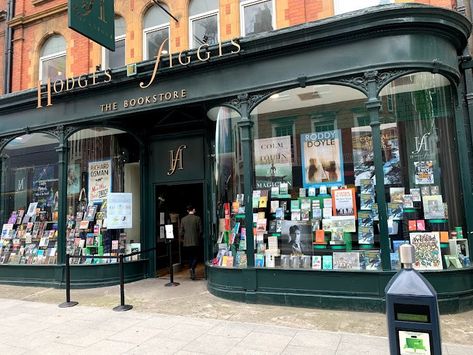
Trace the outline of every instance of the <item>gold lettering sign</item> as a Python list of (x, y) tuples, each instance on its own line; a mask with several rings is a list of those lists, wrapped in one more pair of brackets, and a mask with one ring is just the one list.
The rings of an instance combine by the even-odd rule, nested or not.
[(169, 176), (174, 174), (176, 170), (183, 170), (183, 150), (187, 148), (187, 146), (185, 145), (180, 145), (177, 150), (175, 154), (173, 149), (169, 151), (170, 155), (170, 168), (167, 174)]

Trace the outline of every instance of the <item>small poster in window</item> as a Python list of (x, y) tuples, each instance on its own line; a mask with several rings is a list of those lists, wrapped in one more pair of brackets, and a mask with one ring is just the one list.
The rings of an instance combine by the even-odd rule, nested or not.
[(333, 131), (314, 132), (301, 134), (302, 167), (303, 185), (305, 187), (336, 186), (344, 185), (344, 176), (341, 137), (341, 130), (331, 130)]
[(89, 194), (88, 199), (89, 203), (98, 202), (102, 202), (107, 196), (107, 194), (111, 192), (112, 166), (111, 160), (107, 160), (103, 161), (89, 162), (88, 169), (88, 182)]
[(415, 177), (414, 175), (416, 185), (423, 185), (434, 184), (433, 163), (432, 161), (420, 161), (418, 162), (414, 162), (415, 172)]
[(132, 228), (132, 193), (109, 193), (107, 196), (107, 229), (115, 229)]
[(332, 194), (333, 206), (333, 216), (356, 216), (356, 209), (355, 192), (355, 188), (346, 188), (344, 189), (339, 189), (333, 190)]

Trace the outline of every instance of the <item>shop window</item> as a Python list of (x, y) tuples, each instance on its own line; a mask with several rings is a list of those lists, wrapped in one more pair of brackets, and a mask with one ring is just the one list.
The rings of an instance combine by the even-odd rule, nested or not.
[(69, 160), (67, 179), (67, 195), (68, 207), (66, 243), (66, 252), (75, 256), (70, 263), (97, 263), (115, 261), (117, 259), (105, 259), (79, 258), (79, 256), (92, 255), (119, 256), (117, 254), (140, 250), (141, 246), (140, 229), (140, 172), (139, 149), (138, 145), (130, 135), (115, 129), (98, 127), (82, 130), (74, 134), (68, 139), (69, 149)]
[(0, 209), (3, 226), (0, 242), (0, 264), (55, 264), (57, 260), (57, 250), (58, 190), (58, 154), (56, 150), (59, 142), (54, 138), (46, 134), (37, 133), (14, 138), (2, 151), (1, 204)]
[(395, 2), (392, 0), (359, 0), (355, 1), (339, 0), (334, 0), (334, 11), (336, 15), (342, 13), (349, 12), (373, 6), (388, 4)]
[(240, 8), (241, 28), (242, 36), (246, 36), (263, 32), (270, 31), (276, 28), (275, 15), (275, 5), (273, 0), (240, 0)]
[[(143, 42), (143, 59), (146, 60), (155, 58), (160, 47), (164, 41), (170, 38), (169, 16), (160, 8), (156, 6), (152, 6), (147, 12), (144, 17)], [(163, 50), (162, 54), (168, 54), (170, 51), (170, 45), (168, 41)], [(168, 8), (164, 4), (163, 7)]]
[(107, 49), (103, 48), (103, 61), (102, 65), (103, 69), (114, 68), (120, 67), (125, 65), (125, 54), (126, 26), (125, 22), (122, 17), (116, 16), (114, 21), (115, 31), (115, 51), (111, 51)]
[[(382, 131), (385, 183), (389, 231), (392, 251), (391, 258), (393, 268), (400, 268), (398, 250), (400, 245), (404, 243), (415, 244), (417, 261), (414, 268), (431, 270), (436, 269), (466, 267), (470, 265), (467, 241), (463, 238), (465, 234), (465, 218), (463, 206), (459, 161), (457, 151), (456, 135), (452, 89), (447, 79), (438, 74), (418, 73), (398, 78), (382, 90), (380, 97), (383, 102), (392, 96), (392, 106), (381, 112), (381, 121), (386, 129)], [(370, 170), (367, 165), (364, 170)]]
[(190, 2), (189, 11), (190, 48), (196, 48), (205, 43), (211, 45), (217, 43), (219, 38), (218, 13), (218, 7), (219, 5), (218, 0), (194, 0)]
[(43, 45), (40, 52), (39, 69), (39, 79), (43, 84), (49, 79), (53, 83), (57, 80), (65, 79), (66, 71), (66, 43), (63, 37), (59, 35), (54, 35), (47, 40)]
[(243, 160), (241, 148), (241, 138), (239, 134), (238, 122), (241, 117), (234, 111), (225, 107), (218, 107), (209, 111), (209, 117), (216, 122), (215, 149), (215, 189), (217, 222), (217, 237), (213, 252), (212, 264), (216, 266), (229, 267), (247, 267), (246, 240), (245, 209), (243, 186)]

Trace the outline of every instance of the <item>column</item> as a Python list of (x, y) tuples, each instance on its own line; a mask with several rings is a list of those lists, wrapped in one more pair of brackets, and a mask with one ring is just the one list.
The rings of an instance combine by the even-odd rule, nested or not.
[(67, 139), (65, 136), (64, 127), (58, 127), (59, 145), (56, 149), (58, 156), (58, 236), (57, 240), (58, 244), (57, 249), (57, 264), (65, 264), (66, 244), (66, 229), (67, 207), (67, 164), (68, 156)]

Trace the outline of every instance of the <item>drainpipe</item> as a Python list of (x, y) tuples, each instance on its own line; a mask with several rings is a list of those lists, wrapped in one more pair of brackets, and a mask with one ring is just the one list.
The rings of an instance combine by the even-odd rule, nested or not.
[(12, 19), (14, 14), (15, 0), (8, 0), (6, 20), (7, 24), (5, 39), (6, 48), (4, 58), (4, 86), (3, 90), (4, 94), (11, 92), (11, 85), (12, 63), (12, 56), (13, 52), (12, 47), (12, 33), (13, 33), (12, 29), (9, 25), (8, 22)]

